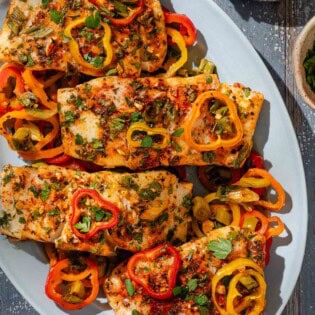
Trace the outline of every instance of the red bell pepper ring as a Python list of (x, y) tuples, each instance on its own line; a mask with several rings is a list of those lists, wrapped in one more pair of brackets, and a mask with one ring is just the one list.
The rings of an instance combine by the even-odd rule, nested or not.
[(187, 46), (191, 46), (195, 43), (197, 36), (197, 30), (193, 23), (186, 15), (180, 14), (164, 11), (165, 21), (166, 24), (170, 24), (174, 23), (179, 24), (179, 30), (182, 35), (183, 35), (185, 42)]
[[(120, 211), (119, 208), (112, 203), (103, 199), (99, 193), (96, 190), (92, 189), (83, 188), (76, 191), (73, 196), (72, 201), (72, 214), (70, 222), (73, 233), (79, 238), (83, 240), (88, 240), (94, 236), (98, 231), (114, 227), (118, 224), (119, 220), (119, 215)], [(88, 196), (93, 199), (105, 209), (112, 213), (112, 217), (109, 221), (103, 222), (93, 222), (90, 229), (88, 233), (81, 233), (74, 225), (79, 222), (81, 217), (81, 211), (79, 208), (79, 203), (82, 198)]]
[[(22, 77), (20, 69), (14, 65), (8, 65), (3, 67), (0, 71), (0, 92), (4, 93), (3, 92), (3, 89), (7, 87), (9, 78), (11, 78), (15, 79), (15, 86), (13, 92), (16, 96), (18, 96), (25, 92), (25, 86), (24, 81)], [(2, 102), (1, 104), (0, 102), (0, 114), (4, 114), (10, 111), (15, 110), (19, 110), (23, 108), (23, 106), (19, 104), (20, 105), (15, 106), (15, 108), (11, 108), (8, 104)]]
[(57, 157), (45, 159), (45, 162), (48, 164), (59, 165), (69, 162), (72, 158), (69, 156), (65, 154), (64, 154), (57, 156)]
[(81, 162), (74, 159), (71, 159), (71, 160), (65, 163), (61, 164), (60, 165), (60, 166), (70, 169), (75, 170), (81, 172), (85, 172), (87, 171), (85, 167), (80, 163)]
[[(127, 17), (123, 18), (114, 18), (110, 16), (106, 17), (111, 21), (112, 24), (120, 26), (124, 26), (128, 25), (133, 22), (135, 18), (143, 12), (145, 4), (145, 1), (143, 0), (138, 0), (137, 7), (134, 9), (130, 10), (129, 14)], [(98, 0), (89, 0), (90, 2), (99, 8), (103, 7), (102, 6), (102, 1)]]
[[(46, 295), (51, 299), (62, 307), (68, 310), (77, 310), (82, 308), (88, 305), (94, 301), (97, 296), (99, 291), (98, 268), (97, 264), (92, 260), (86, 257), (85, 261), (87, 266), (85, 270), (81, 272), (76, 274), (72, 273), (66, 273), (62, 271), (70, 267), (72, 263), (70, 259), (63, 259), (58, 262), (51, 268), (46, 281), (45, 290)], [(78, 303), (71, 303), (66, 300), (59, 287), (63, 281), (71, 282), (84, 280), (85, 279), (89, 279), (91, 285), (89, 287), (89, 294)]]
[[(142, 287), (149, 296), (155, 299), (160, 300), (164, 300), (170, 298), (172, 295), (172, 291), (176, 284), (176, 280), (178, 272), (180, 268), (181, 262), (180, 255), (177, 249), (171, 245), (167, 244), (163, 244), (152, 249), (146, 250), (138, 253), (132, 256), (129, 260), (127, 264), (127, 271), (130, 278), (134, 282)], [(140, 261), (149, 261), (153, 262), (158, 258), (165, 255), (172, 256), (174, 261), (167, 271), (168, 283), (168, 287), (166, 291), (160, 292), (155, 291), (146, 280), (140, 278), (141, 274), (141, 270), (137, 270), (137, 263)]]
[(249, 167), (252, 168), (258, 168), (263, 169), (265, 168), (264, 164), (264, 160), (262, 156), (258, 153), (256, 151), (252, 151), (249, 158), (249, 163), (250, 163)]

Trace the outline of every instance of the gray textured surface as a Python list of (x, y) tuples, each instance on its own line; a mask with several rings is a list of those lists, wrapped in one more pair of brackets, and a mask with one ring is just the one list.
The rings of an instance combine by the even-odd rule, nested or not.
[[(301, 150), (305, 169), (308, 192), (309, 220), (308, 238), (305, 257), (302, 271), (294, 292), (283, 314), (288, 315), (308, 315), (315, 314), (315, 291), (313, 285), (315, 281), (315, 192), (315, 112), (304, 104), (298, 94), (293, 76), (292, 54), (291, 53), (294, 42), (303, 25), (315, 14), (315, 0), (281, 0), (277, 2), (258, 2), (251, 0), (214, 0), (218, 5), (223, 8), (245, 34), (259, 53), (274, 78), (283, 97), (295, 129)], [(26, 315), (37, 314), (15, 289), (0, 269), (0, 315), (22, 314)]]

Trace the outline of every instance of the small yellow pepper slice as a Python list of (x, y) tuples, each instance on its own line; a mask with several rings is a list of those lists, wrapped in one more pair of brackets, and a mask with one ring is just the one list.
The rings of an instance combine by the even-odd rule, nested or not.
[[(217, 309), (221, 315), (227, 315), (236, 314), (235, 312), (230, 313), (230, 312), (219, 305), (216, 295), (216, 291), (218, 283), (226, 276), (229, 276), (239, 270), (243, 271), (247, 268), (252, 268), (255, 272), (255, 278), (259, 281), (259, 285), (262, 285), (262, 293), (265, 293), (264, 286), (265, 282), (263, 278), (264, 274), (263, 269), (253, 261), (249, 259), (245, 258), (238, 258), (227, 264), (217, 271), (212, 280), (212, 299)], [(228, 292), (228, 298), (230, 296), (230, 300), (235, 298), (240, 293), (233, 291), (234, 284), (233, 286), (233, 282), (231, 288), (232, 292)], [(258, 304), (260, 305), (265, 302), (265, 294), (260, 294)], [(247, 274), (251, 272), (250, 270), (246, 270)], [(258, 275), (262, 276), (258, 280)], [(242, 273), (242, 278), (244, 275)], [(234, 279), (232, 278), (231, 282)], [(263, 281), (262, 283), (261, 278)], [(229, 287), (230, 290), (230, 284)], [(260, 313), (255, 313), (258, 314)]]
[(16, 126), (20, 125), (22, 120), (31, 121), (39, 121), (43, 120), (49, 122), (53, 127), (51, 131), (46, 135), (41, 138), (34, 146), (34, 150), (29, 152), (27, 151), (18, 151), (19, 155), (23, 158), (30, 160), (34, 160), (53, 157), (63, 152), (63, 147), (61, 146), (54, 148), (50, 149), (42, 150), (46, 145), (55, 139), (59, 132), (59, 122), (57, 116), (53, 116), (46, 119), (37, 118), (28, 114), (27, 110), (16, 111), (10, 112), (4, 115), (0, 119), (0, 134), (4, 136), (13, 150), (16, 150), (13, 143), (13, 134), (8, 134), (4, 126), (5, 122), (10, 119), (16, 119), (20, 121)]
[(147, 136), (162, 135), (163, 139), (162, 143), (153, 143), (152, 148), (155, 149), (163, 149), (167, 147), (169, 143), (170, 139), (170, 136), (168, 131), (164, 128), (151, 128), (145, 123), (139, 122), (131, 125), (128, 130), (126, 135), (127, 141), (129, 146), (134, 147), (142, 147), (141, 140), (133, 140), (132, 137), (134, 133), (134, 132), (141, 131), (146, 132)]
[(178, 47), (180, 51), (181, 55), (179, 59), (173, 64), (169, 67), (167, 71), (164, 75), (166, 77), (173, 77), (180, 68), (187, 62), (188, 58), (188, 53), (184, 37), (180, 34), (180, 32), (172, 28), (166, 28), (167, 35), (171, 37), (172, 42), (176, 44)]
[(261, 178), (266, 179), (270, 182), (271, 187), (276, 191), (277, 195), (277, 201), (274, 203), (268, 201), (262, 200), (254, 201), (253, 204), (261, 206), (269, 210), (274, 211), (280, 211), (283, 206), (284, 206), (285, 202), (285, 193), (283, 188), (279, 182), (267, 171), (263, 169), (253, 168), (251, 168), (245, 173), (243, 177), (257, 177)]
[[(70, 53), (76, 61), (77, 63), (90, 70), (92, 70), (91, 75), (96, 75), (96, 76), (100, 74), (100, 69), (96, 68), (82, 57), (77, 41), (73, 38), (72, 33), (72, 29), (80, 25), (85, 24), (86, 17), (82, 17), (72, 21), (67, 25), (64, 31), (64, 35), (70, 39), (69, 44)], [(111, 62), (113, 58), (113, 50), (111, 44), (111, 29), (108, 24), (104, 22), (100, 22), (100, 24), (103, 28), (105, 33), (102, 41), (103, 45), (106, 55), (106, 57), (103, 63), (104, 68), (108, 66)]]
[(210, 218), (211, 213), (208, 202), (206, 202), (204, 198), (199, 196), (197, 196), (193, 198), (193, 214), (194, 216), (197, 220), (202, 222)]
[[(236, 275), (230, 280), (227, 298), (226, 310), (229, 315), (238, 315), (242, 311), (246, 309), (251, 303), (255, 301), (254, 307), (246, 314), (256, 315), (260, 315), (263, 310), (265, 306), (266, 283), (263, 276), (258, 272), (254, 270), (247, 270)], [(251, 276), (255, 278), (259, 285), (255, 293), (249, 295), (244, 298), (240, 305), (234, 308), (234, 299), (241, 295), (236, 287), (241, 278), (245, 276)]]
[(239, 205), (230, 203), (229, 205), (231, 209), (233, 218), (232, 222), (229, 224), (232, 226), (239, 226), (241, 217), (241, 210)]
[[(215, 150), (221, 147), (228, 148), (233, 147), (237, 145), (242, 141), (243, 135), (243, 127), (237, 112), (237, 108), (234, 102), (226, 95), (220, 92), (216, 91), (208, 91), (199, 95), (195, 101), (192, 106), (191, 112), (185, 123), (184, 134), (185, 140), (189, 145), (192, 148), (198, 151), (210, 151)], [(192, 129), (194, 124), (201, 114), (200, 110), (203, 105), (208, 99), (215, 99), (226, 105), (228, 108), (228, 113), (235, 127), (235, 134), (232, 138), (228, 139), (222, 139), (221, 135), (217, 135), (217, 139), (207, 144), (199, 144), (194, 141), (192, 135)]]

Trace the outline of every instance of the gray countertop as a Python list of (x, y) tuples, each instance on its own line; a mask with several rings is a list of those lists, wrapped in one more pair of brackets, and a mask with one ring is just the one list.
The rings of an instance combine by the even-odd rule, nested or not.
[[(291, 298), (283, 314), (290, 315), (308, 315), (315, 314), (315, 291), (313, 285), (315, 281), (315, 241), (314, 237), (315, 233), (315, 157), (315, 113), (299, 97), (293, 75), (292, 48), (295, 40), (302, 27), (315, 13), (315, 2), (308, 0), (281, 0), (277, 2), (258, 2), (251, 0), (214, 0), (218, 5), (225, 11), (245, 34), (258, 52), (271, 73), (281, 93), (286, 105), (296, 132), (302, 154), (306, 176), (308, 192), (308, 198), (309, 220), (307, 246), (302, 271)], [(0, 315), (18, 314), (29, 315), (38, 313), (23, 299), (0, 269)]]

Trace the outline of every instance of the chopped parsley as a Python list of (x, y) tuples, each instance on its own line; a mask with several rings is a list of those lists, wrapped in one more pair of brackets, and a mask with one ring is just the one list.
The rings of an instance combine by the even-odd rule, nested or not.
[(88, 233), (90, 231), (91, 225), (91, 218), (87, 217), (83, 217), (82, 220), (75, 224), (74, 223), (74, 227), (80, 231), (82, 233)]
[(76, 134), (75, 139), (75, 144), (78, 145), (82, 145), (84, 142), (83, 138), (80, 134)]
[(226, 259), (232, 250), (232, 242), (229, 240), (222, 238), (219, 237), (217, 241), (210, 241), (207, 245), (207, 246), (213, 253), (216, 258), (221, 259)]
[(132, 296), (135, 294), (135, 289), (131, 280), (130, 279), (126, 279), (125, 281), (125, 285), (128, 293), (131, 297)]
[(92, 14), (85, 19), (85, 24), (88, 28), (92, 28), (93, 29), (99, 27), (101, 22), (99, 11), (94, 11)]
[(47, 200), (50, 193), (50, 188), (47, 182), (44, 182), (44, 186), (40, 192), (39, 196), (42, 201), (46, 201)]
[(48, 212), (48, 216), (56, 216), (61, 214), (61, 213), (59, 209), (54, 209)]
[(153, 141), (152, 137), (148, 136), (146, 136), (142, 139), (141, 144), (141, 146), (145, 148), (151, 148), (153, 145)]
[(171, 135), (175, 137), (180, 137), (184, 132), (184, 128), (181, 128), (177, 130)]
[(24, 217), (19, 217), (19, 223), (24, 224), (26, 223), (26, 221)]
[(63, 8), (61, 12), (57, 12), (59, 11), (53, 9), (49, 11), (50, 17), (51, 20), (56, 24), (62, 24), (64, 21), (65, 16), (66, 12), (66, 8)]

